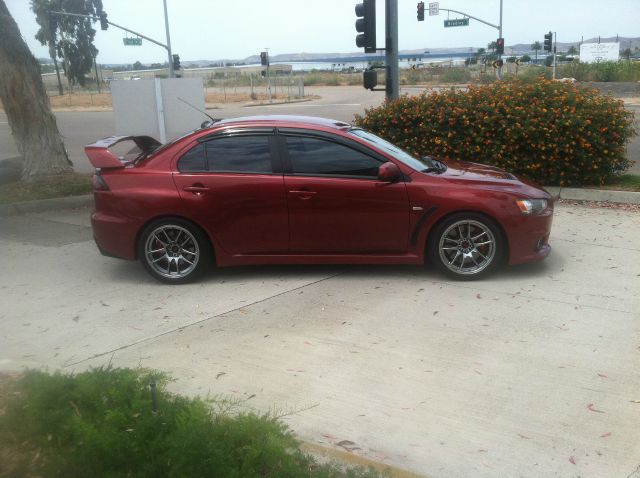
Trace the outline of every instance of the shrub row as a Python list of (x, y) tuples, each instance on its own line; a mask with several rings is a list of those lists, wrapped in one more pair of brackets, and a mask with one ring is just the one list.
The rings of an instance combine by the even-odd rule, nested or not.
[(631, 165), (626, 156), (625, 145), (635, 133), (633, 126), (633, 114), (625, 110), (622, 102), (607, 96), (603, 96), (595, 89), (580, 88), (573, 84), (539, 78), (530, 82), (512, 80), (471, 87), (466, 91), (447, 91), (411, 97), (405, 96), (377, 107), (366, 110), (364, 116), (356, 115), (355, 123), (385, 138), (416, 155), (430, 155), (495, 165), (547, 185), (563, 185), (602, 184), (607, 178), (625, 171)]

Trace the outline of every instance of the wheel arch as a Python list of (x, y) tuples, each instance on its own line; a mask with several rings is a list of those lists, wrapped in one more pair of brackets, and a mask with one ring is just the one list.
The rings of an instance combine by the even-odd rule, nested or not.
[(438, 218), (431, 224), (427, 232), (423, 247), (424, 260), (426, 263), (428, 259), (427, 254), (429, 245), (435, 231), (439, 225), (451, 217), (460, 214), (471, 214), (483, 216), (495, 226), (501, 235), (501, 238), (505, 247), (501, 254), (501, 261), (508, 261), (510, 254), (510, 249), (509, 238), (502, 223), (490, 214), (486, 212), (472, 209), (462, 209), (458, 210), (450, 211)]
[(175, 219), (187, 222), (188, 223), (201, 232), (208, 242), (209, 247), (213, 257), (212, 258), (215, 266), (217, 256), (213, 239), (205, 228), (190, 218), (177, 214), (171, 214), (167, 215), (158, 215), (150, 218), (140, 226), (136, 234), (134, 249), (135, 259), (139, 261), (139, 246), (142, 234), (149, 225), (154, 222)]

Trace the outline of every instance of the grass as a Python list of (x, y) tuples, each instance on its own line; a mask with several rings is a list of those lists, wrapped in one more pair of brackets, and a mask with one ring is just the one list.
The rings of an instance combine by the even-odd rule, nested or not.
[(92, 193), (93, 189), (91, 175), (83, 174), (74, 173), (64, 175), (48, 177), (29, 182), (18, 181), (0, 185), (0, 204), (6, 204), (25, 201), (74, 196), (88, 194)]
[[(240, 411), (239, 403), (223, 399), (201, 400), (172, 395), (165, 390), (170, 377), (160, 372), (143, 369), (126, 369), (107, 367), (90, 370), (76, 375), (28, 371), (10, 387), (11, 393), (1, 395), (0, 416), (0, 476), (139, 478), (148, 477), (209, 477), (250, 478), (254, 477), (369, 478), (384, 476), (370, 468), (348, 467), (334, 463), (320, 464), (310, 455), (302, 451), (299, 443), (283, 423), (276, 417)], [(155, 402), (151, 390), (150, 383), (156, 383)]]
[(625, 174), (620, 176), (612, 178), (603, 185), (601, 186), (584, 186), (588, 188), (603, 189), (612, 190), (629, 191), (640, 192), (640, 175), (629, 174)]

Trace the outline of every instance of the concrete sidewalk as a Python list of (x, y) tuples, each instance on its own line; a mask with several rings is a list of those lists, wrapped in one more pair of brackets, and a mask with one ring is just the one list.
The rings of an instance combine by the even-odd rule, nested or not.
[(344, 451), (346, 442), (349, 453), (433, 477), (560, 476), (628, 476), (640, 465), (640, 379), (637, 372), (640, 368), (640, 248), (635, 239), (640, 233), (640, 214), (619, 210), (558, 204), (551, 239), (553, 252), (545, 262), (509, 268), (477, 283), (447, 281), (430, 267), (250, 267), (217, 270), (201, 282), (178, 287), (162, 285), (152, 280), (138, 263), (101, 257), (90, 238), (89, 209), (0, 217), (3, 274), (0, 278), (0, 369), (17, 370), (25, 366), (70, 371), (111, 363), (117, 366), (146, 366), (165, 370), (175, 377), (171, 390), (188, 395), (220, 394), (242, 400), (249, 410), (293, 412), (282, 419), (304, 440)]

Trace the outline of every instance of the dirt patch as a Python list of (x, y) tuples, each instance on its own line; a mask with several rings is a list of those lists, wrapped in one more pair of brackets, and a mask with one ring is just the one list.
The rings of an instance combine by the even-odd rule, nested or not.
[(50, 96), (50, 102), (53, 109), (72, 107), (80, 107), (84, 108), (89, 107), (112, 107), (112, 98), (111, 93), (90, 94), (84, 93), (79, 94)]

